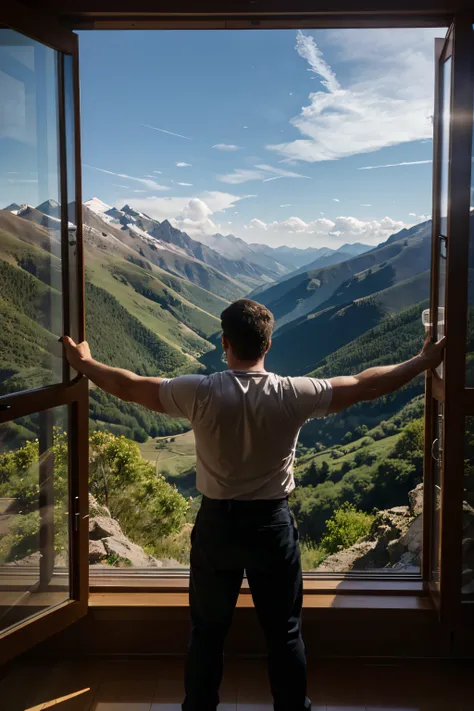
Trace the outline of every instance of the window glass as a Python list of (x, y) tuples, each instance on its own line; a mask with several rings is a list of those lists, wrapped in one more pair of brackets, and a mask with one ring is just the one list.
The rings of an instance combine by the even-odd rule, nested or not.
[(69, 530), (68, 421), (66, 405), (14, 420), (0, 425), (0, 631), (20, 622), (37, 613), (66, 601), (70, 595), (69, 552), (70, 537)]
[(441, 117), (441, 140), (440, 153), (441, 163), (440, 167), (441, 171), (440, 178), (440, 235), (447, 237), (447, 226), (448, 204), (449, 199), (448, 190), (449, 171), (450, 161), (450, 125), (451, 103), (451, 72), (452, 60), (450, 56), (443, 64), (442, 75), (442, 87), (441, 92), (442, 96)]
[(62, 309), (61, 246), (58, 147), (57, 83), (58, 79), (57, 52), (11, 30), (0, 29), (0, 91), (2, 107), (0, 113), (0, 289), (0, 395), (57, 382), (62, 378), (61, 350), (57, 341), (62, 332)]

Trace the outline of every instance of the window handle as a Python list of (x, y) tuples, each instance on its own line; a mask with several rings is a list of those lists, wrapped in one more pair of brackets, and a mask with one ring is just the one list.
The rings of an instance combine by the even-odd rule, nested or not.
[[(437, 437), (432, 443), (431, 451), (431, 455), (434, 460), (435, 460), (438, 464), (440, 460), (439, 455), (439, 440)], [(435, 448), (438, 444), (437, 452), (437, 456), (435, 456)]]
[(7, 411), (11, 409), (11, 405), (5, 404), (0, 404), (0, 412), (2, 412)]

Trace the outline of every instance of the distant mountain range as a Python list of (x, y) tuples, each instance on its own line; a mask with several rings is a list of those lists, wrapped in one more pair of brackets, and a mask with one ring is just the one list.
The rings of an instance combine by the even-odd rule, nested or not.
[[(400, 314), (400, 330), (406, 310), (414, 307), (410, 328), (422, 338), (421, 320), (416, 315), (428, 297), (431, 222), (425, 222), (391, 236), (387, 241), (374, 249), (362, 244), (344, 245), (336, 250), (328, 248), (299, 249), (247, 243), (235, 236), (218, 234), (202, 238), (206, 245), (174, 227), (167, 220), (160, 222), (126, 205), (117, 210), (95, 197), (82, 205), (86, 259), (87, 333), (95, 354), (105, 362), (147, 373), (175, 373), (222, 369), (218, 315), (231, 300), (250, 293), (274, 311), (276, 328), (267, 366), (278, 372), (292, 374), (318, 373), (350, 361), (350, 353), (358, 353), (356, 361), (361, 362), (361, 338), (379, 338), (376, 330)], [(49, 304), (57, 300), (60, 286), (60, 230), (59, 205), (50, 199), (36, 207), (13, 203), (0, 212), (0, 328), (5, 337), (0, 342), (0, 393), (46, 382), (50, 352), (59, 334), (48, 318)], [(97, 426), (106, 426), (133, 437), (137, 430), (171, 432), (177, 425), (164, 416), (146, 414), (138, 407), (120, 404), (97, 390), (91, 390), (91, 417)]]

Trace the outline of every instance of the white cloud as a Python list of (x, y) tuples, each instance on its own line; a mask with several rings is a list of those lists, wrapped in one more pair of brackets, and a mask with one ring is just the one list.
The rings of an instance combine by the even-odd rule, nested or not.
[(136, 193), (143, 193), (147, 192), (146, 190), (142, 189), (134, 189), (133, 192)]
[(181, 186), (188, 187), (192, 187), (193, 184), (188, 183), (184, 182), (177, 182), (176, 184)]
[(129, 186), (122, 184), (116, 184), (112, 183), (111, 185), (117, 187), (126, 189), (130, 189), (130, 186)]
[(307, 61), (310, 67), (307, 71), (312, 72), (322, 78), (321, 84), (327, 88), (331, 92), (337, 91), (341, 87), (334, 73), (331, 68), (324, 59), (322, 53), (311, 36), (305, 35), (299, 30), (296, 37), (296, 49), (299, 55)]
[(359, 206), (364, 207), (372, 207), (372, 204), (365, 203), (367, 204), (362, 204)]
[(290, 142), (266, 146), (286, 158), (310, 162), (339, 159), (347, 156), (375, 151), (384, 147), (432, 138), (433, 39), (440, 31), (432, 30), (405, 30), (399, 32), (388, 29), (384, 30), (339, 30), (325, 34), (342, 63), (347, 63), (348, 75), (345, 87), (341, 86), (313, 37), (297, 31), (296, 50), (310, 65), (309, 70), (320, 78), (323, 89), (309, 94), (309, 102), (290, 123), (298, 130), (302, 137)]
[(409, 213), (409, 217), (410, 216), (416, 217), (416, 213), (411, 213), (413, 212)]
[(174, 165), (176, 165), (176, 167), (192, 167), (192, 164), (191, 164), (184, 162), (178, 162)]
[(144, 178), (140, 178), (121, 173), (119, 173), (101, 168), (85, 164), (82, 166), (92, 169), (96, 170), (103, 173), (113, 175), (130, 180), (140, 183), (144, 185), (151, 190), (165, 191), (170, 189), (169, 187), (158, 184), (154, 179)]
[(266, 164), (258, 164), (252, 169), (245, 169), (237, 168), (231, 173), (216, 176), (219, 181), (234, 184), (240, 184), (246, 182), (257, 180), (264, 182), (268, 182), (272, 180), (283, 178), (303, 178), (310, 179), (309, 177), (292, 171), (285, 170), (281, 168), (277, 168)]
[(162, 171), (156, 170), (151, 171), (155, 174), (162, 174)]
[(386, 217), (380, 220), (362, 220), (349, 216), (340, 216), (332, 220), (322, 217), (308, 223), (295, 215), (285, 220), (267, 223), (257, 218), (252, 219), (245, 227), (249, 241), (262, 241), (273, 246), (289, 244), (304, 248), (310, 246), (314, 247), (327, 246), (336, 248), (345, 243), (361, 242), (371, 245), (376, 245), (384, 241), (391, 235), (408, 226), (405, 222)]
[(178, 137), (188, 140), (192, 140), (192, 139), (188, 137), (181, 134), (176, 133), (160, 128), (145, 124), (141, 124), (141, 126), (155, 131)]
[(198, 197), (160, 197), (156, 196), (140, 197), (131, 197), (126, 200), (132, 207), (160, 221), (167, 219), (176, 227), (185, 231), (191, 236), (196, 237), (205, 234), (213, 234), (226, 229), (217, 221), (220, 213), (235, 206), (239, 200), (257, 197), (252, 195), (237, 196), (232, 194), (219, 191), (205, 191)]
[(432, 163), (432, 159), (427, 159), (429, 160), (408, 161), (397, 163), (380, 165), (366, 166), (358, 168), (358, 170), (371, 170), (381, 168), (387, 168), (403, 166), (419, 165)]
[(212, 148), (222, 151), (232, 152), (235, 151), (241, 150), (241, 147), (237, 145), (233, 144), (231, 144), (220, 143), (212, 146)]
[(287, 204), (282, 204), (281, 203), (280, 208), (284, 208), (292, 206), (294, 206), (290, 203), (285, 203)]
[(340, 201), (340, 199), (336, 198), (331, 199), (335, 202), (339, 203)]

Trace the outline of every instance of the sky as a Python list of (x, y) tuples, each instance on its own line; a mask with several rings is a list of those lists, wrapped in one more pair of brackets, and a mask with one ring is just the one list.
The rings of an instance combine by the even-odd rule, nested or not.
[(445, 30), (417, 29), (355, 30), (80, 32), (81, 114), (84, 200), (96, 196), (118, 208), (127, 203), (157, 219), (167, 219), (194, 237), (218, 232), (272, 245), (323, 246), (337, 247), (346, 242), (379, 243), (398, 230), (427, 218), (431, 213), (432, 129), (434, 71), (434, 38), (444, 36)]

